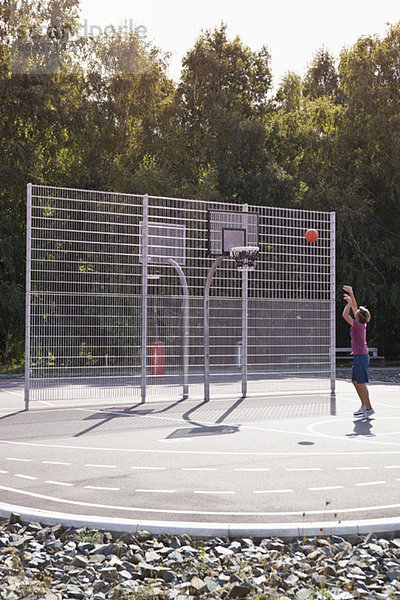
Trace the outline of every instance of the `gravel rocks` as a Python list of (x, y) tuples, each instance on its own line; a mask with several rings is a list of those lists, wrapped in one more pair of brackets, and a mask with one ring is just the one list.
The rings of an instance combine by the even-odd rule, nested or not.
[(64, 599), (89, 600), (195, 600), (199, 598), (229, 600), (244, 598), (251, 600), (311, 600), (319, 598), (323, 600), (400, 600), (400, 534), (389, 539), (374, 535), (354, 536), (349, 541), (335, 536), (329, 538), (306, 538), (287, 541), (276, 538), (257, 540), (248, 538), (231, 540), (218, 538), (199, 540), (187, 536), (152, 536), (149, 532), (141, 531), (134, 535), (127, 533), (119, 535), (104, 531), (43, 526), (39, 523), (22, 524), (17, 515), (11, 515), (10, 520), (0, 523), (0, 599), (5, 600), (60, 600)]

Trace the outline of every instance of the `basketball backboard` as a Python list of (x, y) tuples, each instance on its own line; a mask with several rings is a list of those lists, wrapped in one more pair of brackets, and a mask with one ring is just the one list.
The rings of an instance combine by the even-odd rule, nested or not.
[[(148, 265), (158, 265), (165, 264), (165, 259), (171, 258), (177, 262), (181, 266), (185, 264), (185, 246), (186, 238), (184, 225), (170, 224), (154, 222), (148, 222)], [(142, 247), (143, 241), (142, 236), (143, 223), (140, 222), (139, 262), (142, 262)]]
[(208, 250), (210, 256), (229, 255), (231, 248), (237, 247), (254, 246), (258, 246), (258, 214), (253, 212), (210, 210), (208, 212)]

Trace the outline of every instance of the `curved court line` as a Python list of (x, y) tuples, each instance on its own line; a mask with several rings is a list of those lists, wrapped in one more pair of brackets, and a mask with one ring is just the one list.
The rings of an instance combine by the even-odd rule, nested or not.
[[(238, 424), (237, 420), (233, 422), (225, 422), (225, 426), (237, 426), (244, 430), (244, 429), (249, 430), (259, 431), (263, 433), (270, 432), (301, 436), (304, 435), (304, 431), (296, 431), (285, 429), (279, 429), (271, 427), (266, 427), (248, 424), (248, 422)], [(161, 420), (170, 422), (186, 424), (190, 423), (185, 419), (181, 417), (168, 417), (155, 414), (150, 414), (145, 417), (154, 420)], [(135, 415), (126, 415), (126, 413), (117, 411), (105, 411), (101, 414), (108, 415), (120, 415), (133, 417)], [(203, 426), (215, 426), (215, 421), (209, 421), (198, 419), (196, 423)], [(177, 441), (179, 440), (157, 440), (163, 442)], [(178, 442), (189, 441), (186, 437)], [(319, 436), (318, 432), (311, 435)], [(85, 411), (88, 409), (78, 409)]]
[[(122, 448), (87, 446), (75, 446), (63, 444), (51, 444), (27, 442), (8, 440), (0, 440), (0, 444), (14, 445), (32, 447), (53, 448), (58, 449), (81, 450), (96, 451), (115, 452), (136, 453), (159, 454), (175, 454), (198, 455), (229, 456), (300, 456), (304, 457), (313, 456), (348, 456), (352, 455), (359, 456), (359, 451), (327, 452), (322, 451), (312, 452), (265, 452), (261, 451), (257, 452), (243, 451), (209, 451), (162, 449), (150, 449)], [(400, 450), (379, 451), (379, 455), (396, 455), (400, 454)], [(376, 455), (376, 450), (374, 451), (363, 451), (363, 455)], [(318, 436), (324, 434), (314, 434)], [(387, 444), (383, 441), (382, 444)]]
[(227, 511), (193, 510), (184, 509), (180, 510), (168, 508), (168, 509), (134, 507), (86, 502), (61, 498), (17, 489), (4, 486), (0, 486), (0, 489), (8, 492), (61, 504), (69, 504), (75, 506), (94, 508), (107, 509), (117, 511), (164, 514), (187, 515), (232, 516), (248, 516), (266, 517), (269, 516), (296, 516), (304, 517), (304, 515), (336, 515), (340, 513), (354, 513), (368, 511), (372, 511), (394, 509), (400, 508), (400, 504), (392, 504), (388, 505), (333, 509), (286, 511)]
[[(350, 439), (354, 441), (362, 442), (377, 445), (375, 444), (390, 446), (400, 446), (400, 442), (391, 442), (381, 441), (375, 438), (385, 435), (399, 435), (400, 433), (399, 431), (379, 434), (380, 433), (374, 433), (373, 439), (367, 439), (362, 435), (358, 435), (354, 437), (350, 437), (352, 433), (348, 434), (335, 435), (314, 431), (315, 428), (321, 425), (324, 425), (330, 422), (326, 420), (311, 424), (307, 426), (307, 432), (325, 438), (337, 440)], [(389, 417), (380, 417), (379, 420), (388, 420), (399, 419), (400, 417), (394, 416)], [(338, 419), (335, 423), (348, 422), (348, 419)], [(385, 453), (379, 452), (380, 455)], [(367, 453), (363, 451), (363, 454), (367, 454)]]
[(233, 523), (161, 521), (142, 520), (135, 520), (127, 518), (103, 517), (95, 517), (84, 515), (52, 512), (0, 503), (0, 514), (7, 516), (12, 513), (18, 512), (23, 520), (27, 522), (38, 521), (45, 524), (52, 525), (62, 522), (65, 526), (78, 527), (88, 526), (117, 532), (126, 531), (131, 531), (135, 533), (142, 529), (146, 529), (154, 535), (163, 533), (179, 535), (183, 533), (200, 537), (220, 536), (233, 539), (239, 537), (269, 537), (276, 536), (290, 538), (296, 537), (328, 535), (336, 534), (341, 535), (376, 533), (392, 531), (396, 532), (400, 527), (400, 519), (377, 518), (354, 521), (331, 521), (287, 523)]

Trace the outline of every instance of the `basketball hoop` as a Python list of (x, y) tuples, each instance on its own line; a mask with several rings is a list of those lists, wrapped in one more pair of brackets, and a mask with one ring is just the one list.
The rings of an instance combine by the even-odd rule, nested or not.
[(248, 271), (253, 271), (255, 266), (255, 262), (258, 256), (259, 252), (259, 246), (241, 246), (239, 247), (234, 247), (230, 249), (230, 256), (235, 259), (237, 270), (241, 272)]
[(148, 280), (156, 281), (160, 279), (161, 275), (159, 271), (157, 270), (151, 270), (151, 266), (153, 265), (150, 265), (150, 268), (148, 272)]

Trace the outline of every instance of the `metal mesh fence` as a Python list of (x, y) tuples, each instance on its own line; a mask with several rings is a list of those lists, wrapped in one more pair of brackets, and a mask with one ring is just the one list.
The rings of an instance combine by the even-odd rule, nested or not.
[[(29, 185), (28, 190), (27, 300), (26, 384), (27, 398), (51, 402), (59, 400), (122, 399), (135, 402), (148, 398), (180, 398), (186, 382), (190, 398), (203, 397), (204, 348), (203, 325), (203, 298), (206, 279), (215, 258), (209, 255), (209, 211), (244, 211), (241, 205)], [(260, 252), (255, 271), (248, 274), (248, 394), (289, 393), (330, 390), (334, 377), (334, 213), (253, 206), (248, 206), (248, 212), (257, 214)], [(211, 397), (240, 395), (242, 371), (242, 297), (243, 275), (236, 270), (234, 261), (227, 256), (216, 270), (210, 293), (210, 373)], [(303, 235), (310, 226), (320, 231), (317, 243), (308, 243)], [(147, 251), (143, 254), (143, 245), (147, 239)]]

